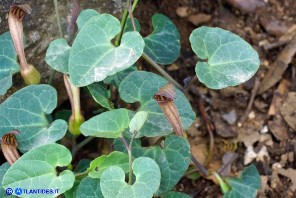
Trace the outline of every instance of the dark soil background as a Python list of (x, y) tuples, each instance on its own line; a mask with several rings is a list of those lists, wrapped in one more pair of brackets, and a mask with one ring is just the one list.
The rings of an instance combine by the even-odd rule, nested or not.
[[(251, 44), (259, 53), (261, 64), (258, 73), (250, 80), (242, 85), (221, 90), (210, 90), (193, 78), (186, 90), (187, 95), (194, 110), (197, 114), (197, 119), (187, 131), (193, 154), (210, 170), (217, 171), (226, 176), (236, 176), (246, 166), (251, 163), (255, 164), (259, 171), (262, 185), (257, 197), (275, 197), (279, 198), (296, 197), (296, 104), (296, 60), (294, 56), (296, 52), (296, 0), (182, 0), (178, 1), (166, 0), (140, 0), (133, 16), (140, 20), (142, 28), (141, 32), (143, 36), (147, 35), (152, 32), (151, 18), (153, 14), (158, 13), (164, 14), (174, 21), (180, 32), (181, 38), (181, 55), (175, 63), (163, 67), (168, 73), (182, 85), (184, 80), (195, 76), (194, 70), (197, 59), (190, 46), (189, 35), (196, 28), (204, 25), (218, 27), (229, 30), (239, 35)], [(15, 3), (29, 3), (33, 9), (33, 13), (24, 19), (24, 32), (27, 38), (26, 51), (28, 62), (34, 64), (42, 74), (42, 82), (47, 84), (51, 71), (44, 61), (45, 52), (51, 40), (59, 37), (57, 28), (53, 0), (36, 1), (24, 0), (1, 0), (0, 5), (0, 33), (8, 31), (7, 18), (9, 6)], [(175, 190), (182, 191), (195, 197), (222, 197), (221, 191), (214, 178), (204, 178), (188, 173), (179, 182)], [(79, 0), (81, 9), (91, 8), (103, 12), (121, 16), (124, 4), (119, 0)], [(111, 143), (105, 140), (94, 140), (76, 154), (75, 162), (85, 158), (92, 159), (102, 153), (108, 153), (111, 148)], [(62, 25), (65, 36), (70, 38), (66, 30), (71, 16), (72, 0), (58, 2)], [(69, 107), (69, 103), (60, 74), (56, 74), (54, 83), (59, 93), (59, 110)], [(87, 119), (101, 110), (86, 93), (82, 92), (83, 111)], [(5, 97), (0, 98), (0, 102), (24, 85), (19, 74), (14, 76), (15, 87), (11, 88)], [(157, 73), (149, 64), (141, 59), (139, 68)], [(65, 138), (62, 143), (71, 147), (71, 141)], [(210, 140), (214, 141), (214, 147), (210, 149)], [(208, 135), (213, 133), (213, 139)], [(119, 100), (114, 96), (113, 101)], [(78, 142), (84, 138), (80, 137)]]

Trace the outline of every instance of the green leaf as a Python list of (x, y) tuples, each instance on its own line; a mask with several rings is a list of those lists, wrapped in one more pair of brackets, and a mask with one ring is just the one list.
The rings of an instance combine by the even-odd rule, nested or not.
[(95, 101), (103, 107), (108, 108), (106, 109), (110, 110), (114, 109), (114, 105), (109, 101), (110, 95), (110, 90), (108, 90), (104, 87), (102, 82), (98, 82), (100, 83), (94, 83), (90, 85), (87, 86), (87, 87), (90, 92), (90, 93)]
[(76, 197), (76, 195), (77, 189), (80, 183), (80, 182), (79, 180), (75, 180), (73, 185), (72, 188), (64, 192), (66, 193), (63, 194), (65, 198), (71, 198)]
[(190, 36), (191, 47), (200, 59), (204, 59), (206, 61), (201, 61), (196, 64), (195, 71), (198, 79), (208, 87), (212, 89), (221, 89), (226, 87), (238, 85), (250, 79), (255, 74), (259, 67), (260, 61), (257, 52), (253, 49), (251, 45), (238, 36), (226, 30), (224, 30), (219, 28), (205, 27), (206, 26), (195, 29)]
[(100, 184), (100, 180), (96, 178), (93, 178), (87, 177), (82, 180), (81, 180), (80, 184), (77, 189), (76, 194), (76, 198), (104, 198), (104, 197), (101, 191)]
[(88, 22), (92, 17), (100, 15), (96, 10), (90, 9), (85, 9), (87, 10), (83, 10), (79, 15), (76, 21), (78, 28), (81, 29), (86, 22)]
[[(3, 178), (5, 174), (9, 168), (10, 167), (9, 163), (5, 162), (7, 163), (2, 164), (0, 167), (0, 185), (1, 183), (2, 184)], [(1, 185), (0, 190), (0, 197), (2, 198), (7, 198), (5, 197), (13, 198), (17, 196), (11, 195), (10, 196), (6, 194), (5, 189), (1, 186), (3, 185)]]
[(48, 85), (30, 85), (18, 91), (12, 95), (5, 101), (0, 105), (0, 137), (11, 130), (16, 129), (20, 131), (20, 135), (16, 136), (19, 145), (18, 147), (23, 153), (31, 149), (42, 145), (47, 144), (53, 143), (62, 138), (65, 134), (67, 130), (67, 123), (62, 120), (56, 120), (51, 123), (47, 118), (47, 114), (49, 114), (54, 110), (57, 105), (57, 95), (56, 90), (52, 87)]
[[(119, 88), (119, 92), (121, 97), (124, 101), (129, 103), (140, 102), (141, 106), (140, 105), (139, 111), (145, 111), (149, 113), (148, 117), (146, 121), (141, 129), (138, 133), (136, 137), (140, 137), (145, 136), (150, 137), (157, 136), (161, 136), (169, 134), (173, 132), (173, 128), (167, 120), (156, 101), (153, 98), (154, 94), (163, 86), (168, 83), (165, 79), (155, 74), (150, 72), (140, 71), (135, 71), (128, 75), (121, 83)], [(192, 110), (190, 104), (182, 92), (176, 89), (177, 97), (174, 101), (179, 112), (180, 117), (184, 130), (191, 125), (195, 119), (195, 114)]]
[(144, 52), (155, 61), (160, 64), (170, 64), (174, 62), (178, 57), (180, 52), (180, 35), (178, 30), (174, 24), (169, 18), (164, 15), (160, 14), (155, 14), (152, 18), (152, 24), (154, 28), (154, 31), (148, 36), (144, 38), (145, 43), (145, 47)]
[(160, 197), (163, 198), (190, 198), (192, 197), (188, 195), (180, 192), (176, 192), (173, 191), (166, 193), (162, 196)]
[(138, 132), (142, 127), (147, 119), (147, 118), (149, 114), (148, 112), (144, 111), (138, 111), (131, 120), (129, 124), (130, 131), (131, 133)]
[(136, 71), (138, 70), (136, 66), (134, 65), (126, 69), (111, 76), (108, 76), (104, 81), (104, 83), (108, 84), (112, 84), (116, 86), (118, 88), (120, 83), (121, 83), (124, 78), (131, 73), (131, 72)]
[(107, 14), (102, 14), (93, 17), (81, 28), (74, 42), (70, 53), (69, 64), (69, 72), (71, 81), (74, 85), (79, 87), (88, 85), (94, 82), (98, 82), (104, 80), (105, 78), (123, 70), (133, 65), (139, 58), (143, 54), (144, 42), (140, 34), (136, 31), (123, 34), (120, 47), (114, 47), (110, 41), (120, 32), (120, 22), (114, 16)]
[(10, 32), (6, 32), (0, 35), (0, 64), (1, 62), (0, 71), (0, 95), (4, 95), (11, 86), (12, 84), (12, 75), (19, 71), (19, 66), (17, 62), (17, 55), (15, 51), (14, 45), (11, 37)]
[(130, 120), (130, 115), (129, 117), (130, 112), (129, 110), (122, 108), (121, 109), (117, 109), (105, 112), (93, 117), (81, 125), (80, 129), (83, 135), (87, 136), (91, 136), (109, 138), (115, 138), (120, 137), (122, 136), (122, 132), (126, 130), (128, 128)]
[(87, 159), (83, 159), (79, 161), (76, 169), (75, 172), (81, 173), (87, 170), (90, 165), (91, 161), (92, 160)]
[(71, 48), (68, 44), (66, 40), (62, 38), (58, 39), (57, 39), (51, 42), (47, 50), (45, 60), (48, 65), (54, 69), (60, 72), (67, 74), (69, 73), (68, 70), (69, 55), (70, 55)]
[[(156, 161), (161, 171), (161, 182), (158, 190), (155, 194), (157, 196), (169, 191), (173, 188), (185, 173), (189, 165), (191, 158), (190, 150), (190, 146), (187, 140), (182, 137), (174, 135), (171, 135), (165, 138), (163, 149), (161, 146), (153, 146), (146, 148), (141, 146), (141, 143), (139, 139), (134, 139), (132, 146), (132, 154), (134, 158), (143, 157), (147, 157), (151, 158)], [(114, 143), (115, 149), (121, 151), (126, 151), (124, 146), (119, 140), (115, 140)]]
[(10, 188), (14, 189), (18, 187), (21, 188), (48, 189), (58, 189), (58, 194), (43, 194), (42, 197), (47, 198), (56, 197), (72, 187), (75, 180), (74, 174), (70, 171), (66, 170), (62, 172), (57, 176), (56, 167), (67, 166), (71, 162), (72, 158), (70, 151), (65, 147), (61, 145), (57, 144), (47, 144), (49, 145), (44, 145), (28, 152), (21, 156), (8, 170), (4, 176), (3, 180), (2, 185), (5, 189)]
[(105, 198), (119, 198), (126, 197), (133, 198), (146, 197), (144, 198), (152, 197), (154, 192), (158, 189), (160, 182), (160, 171), (158, 166), (155, 161), (149, 158), (141, 157), (134, 160), (132, 166), (133, 172), (136, 177), (136, 179), (133, 185), (130, 185), (125, 182), (125, 174), (123, 170), (119, 167), (115, 166), (109, 168), (103, 172), (100, 183), (101, 189), (103, 194)]
[(100, 178), (102, 174), (105, 170), (111, 166), (117, 166), (123, 169), (126, 174), (129, 170), (129, 158), (127, 154), (121, 152), (115, 151), (107, 155), (103, 155), (99, 157), (92, 161), (88, 170), (89, 170), (89, 176), (92, 178)]
[(224, 195), (224, 198), (238, 198), (236, 197), (245, 198), (255, 198), (257, 193), (257, 190), (259, 190), (261, 186), (260, 176), (255, 166), (253, 164), (249, 166), (245, 168), (244, 167), (242, 174), (237, 178), (225, 178), (226, 182), (231, 186), (231, 190)]

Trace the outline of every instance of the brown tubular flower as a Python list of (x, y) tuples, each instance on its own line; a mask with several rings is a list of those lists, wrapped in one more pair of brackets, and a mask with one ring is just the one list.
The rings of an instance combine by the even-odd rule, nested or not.
[(160, 107), (162, 111), (172, 126), (177, 136), (183, 136), (183, 132), (182, 125), (179, 114), (178, 109), (177, 109), (173, 100), (176, 99), (176, 92), (173, 85), (170, 83), (167, 84), (159, 89), (157, 93), (154, 95), (154, 99), (156, 100)]
[(71, 105), (72, 113), (69, 119), (69, 132), (73, 134), (74, 135), (80, 135), (81, 133), (80, 129), (79, 129), (81, 125), (84, 121), (85, 120), (81, 112), (80, 97), (80, 88), (74, 86), (71, 82), (68, 76), (64, 74), (64, 81), (65, 85), (69, 98)]
[(17, 150), (18, 145), (15, 134), (16, 135), (21, 133), (17, 130), (15, 129), (7, 133), (2, 136), (1, 146), (4, 156), (10, 165), (12, 165), (16, 160), (20, 158), (20, 156)]
[(25, 5), (14, 5), (10, 7), (10, 13), (9, 11), (8, 21), (10, 32), (14, 45), (17, 54), (18, 54), (20, 65), (21, 74), (24, 79), (25, 83), (29, 85), (32, 84), (38, 84), (40, 81), (40, 73), (36, 70), (34, 66), (30, 64), (28, 64), (25, 56), (23, 42), (23, 29), (22, 20), (26, 14), (30, 14), (31, 12), (31, 7), (27, 4), (23, 4)]

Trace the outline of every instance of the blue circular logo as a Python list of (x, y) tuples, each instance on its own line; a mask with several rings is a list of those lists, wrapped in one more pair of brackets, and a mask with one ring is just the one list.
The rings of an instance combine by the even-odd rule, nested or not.
[(7, 196), (8, 195), (12, 195), (13, 193), (13, 189), (11, 188), (7, 188), (6, 191)]
[(17, 195), (21, 195), (22, 193), (22, 189), (20, 188), (16, 188), (15, 191), (16, 196)]

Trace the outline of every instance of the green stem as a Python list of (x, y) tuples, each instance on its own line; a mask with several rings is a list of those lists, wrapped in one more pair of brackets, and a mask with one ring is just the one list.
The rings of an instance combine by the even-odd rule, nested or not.
[(121, 29), (120, 33), (116, 36), (115, 43), (114, 45), (117, 46), (121, 45), (120, 44), (121, 39), (123, 34), (124, 29), (128, 16), (128, 9), (130, 1), (131, 0), (127, 0), (126, 8), (125, 8), (121, 21)]
[(132, 155), (131, 144), (133, 139), (132, 138), (129, 146), (128, 142), (127, 142), (124, 137), (120, 137), (120, 139), (123, 143), (128, 153), (129, 159), (129, 178), (128, 182), (131, 186), (132, 184), (132, 178), (133, 174), (132, 165)]
[(138, 2), (138, 0), (134, 0), (132, 7), (132, 12), (133, 12)]
[(227, 184), (226, 184), (222, 178), (221, 179), (220, 175), (215, 172), (213, 172), (213, 174), (217, 179), (221, 188), (221, 189), (223, 193), (224, 194), (228, 193), (227, 192), (231, 190), (231, 187)]
[(85, 172), (75, 174), (75, 178), (76, 178), (87, 175), (89, 172), (89, 170), (88, 170), (84, 171)]
[(54, 1), (54, 5), (57, 19), (57, 23), (60, 35), (60, 37), (64, 38), (63, 37), (63, 36), (60, 20), (58, 8), (58, 4), (57, 0), (52, 0)]
[(177, 81), (176, 81), (164, 70), (153, 60), (144, 52), (143, 51), (142, 57), (148, 62), (160, 73), (169, 81), (173, 83), (178, 89), (183, 90), (182, 84), (181, 86)]

